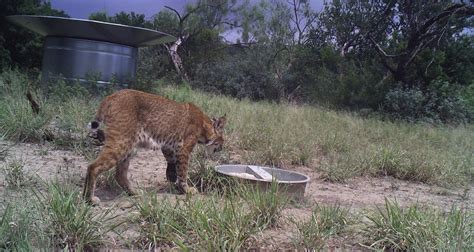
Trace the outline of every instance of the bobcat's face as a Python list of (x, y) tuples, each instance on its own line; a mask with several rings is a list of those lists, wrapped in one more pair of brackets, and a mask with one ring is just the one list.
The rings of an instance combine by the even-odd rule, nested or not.
[(213, 131), (210, 138), (208, 139), (206, 143), (207, 151), (210, 153), (214, 153), (222, 150), (224, 141), (223, 135), (223, 131), (226, 121), (226, 116), (224, 115), (223, 117), (217, 118), (219, 119), (213, 118), (212, 121)]

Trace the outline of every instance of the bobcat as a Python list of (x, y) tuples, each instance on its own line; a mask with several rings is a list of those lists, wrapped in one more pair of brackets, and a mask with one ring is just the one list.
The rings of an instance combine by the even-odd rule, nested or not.
[[(187, 185), (187, 172), (190, 155), (196, 143), (205, 144), (211, 152), (220, 151), (224, 142), (223, 129), (226, 122), (225, 115), (217, 119), (210, 119), (197, 107), (190, 103), (178, 103), (160, 96), (134, 90), (126, 89), (114, 93), (104, 99), (101, 103), (95, 118), (89, 125), (93, 134), (104, 140), (102, 149), (95, 161), (88, 166), (83, 195), (84, 199), (90, 203), (97, 204), (101, 200), (94, 196), (96, 179), (99, 174), (116, 166), (115, 178), (119, 185), (130, 195), (136, 194), (127, 177), (127, 173), (132, 153), (136, 147), (148, 147), (156, 150), (160, 148), (167, 162), (166, 176), (168, 181), (175, 183), (179, 191), (183, 193), (194, 193), (196, 189)], [(102, 122), (106, 125), (104, 131), (99, 127)]]

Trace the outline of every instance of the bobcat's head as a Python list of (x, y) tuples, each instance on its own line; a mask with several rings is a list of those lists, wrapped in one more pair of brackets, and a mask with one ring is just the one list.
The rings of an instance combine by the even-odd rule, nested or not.
[(224, 128), (226, 121), (226, 115), (225, 115), (221, 117), (216, 119), (217, 118), (212, 118), (212, 124), (213, 128), (211, 133), (206, 140), (205, 144), (209, 153), (212, 153), (217, 152), (222, 150), (223, 145), (224, 141), (223, 134)]

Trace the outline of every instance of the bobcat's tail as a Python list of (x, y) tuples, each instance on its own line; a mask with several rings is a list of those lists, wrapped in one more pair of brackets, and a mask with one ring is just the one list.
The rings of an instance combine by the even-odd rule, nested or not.
[(88, 137), (93, 139), (93, 144), (98, 145), (96, 146), (101, 146), (104, 144), (105, 140), (105, 134), (103, 130), (99, 128), (100, 124), (100, 122), (96, 120), (89, 122), (88, 127), (90, 130)]
[(104, 129), (100, 129), (101, 123), (105, 122), (104, 121), (104, 116), (106, 113), (108, 109), (108, 103), (104, 100), (100, 105), (94, 120), (92, 120), (88, 125), (89, 130), (90, 128), (90, 133), (87, 135), (91, 138), (94, 139), (94, 144), (99, 145), (99, 146), (104, 144), (105, 140), (105, 134), (103, 130)]
[(90, 131), (88, 135), (88, 137), (93, 139), (93, 144), (100, 146), (104, 144), (105, 140), (105, 134), (103, 130), (99, 128), (100, 124), (98, 121), (91, 121), (88, 125)]
[(100, 124), (100, 122), (95, 120), (92, 121), (88, 123), (88, 128), (91, 130), (97, 130), (99, 128)]

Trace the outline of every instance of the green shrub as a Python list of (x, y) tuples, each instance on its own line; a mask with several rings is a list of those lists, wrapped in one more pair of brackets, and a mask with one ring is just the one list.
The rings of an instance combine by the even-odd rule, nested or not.
[(434, 80), (425, 91), (417, 88), (402, 88), (398, 87), (391, 90), (386, 94), (383, 109), (391, 118), (405, 120), (412, 122), (421, 121), (435, 124), (440, 123), (458, 123), (469, 122), (473, 116), (469, 106), (459, 93), (460, 88), (445, 81), (439, 80)]
[(225, 58), (212, 64), (200, 65), (192, 85), (206, 91), (232, 96), (240, 99), (247, 98), (254, 100), (263, 100), (261, 99), (274, 100), (280, 98), (281, 83), (275, 79), (272, 67), (274, 63), (265, 46), (262, 47), (254, 48), (238, 52), (232, 57)]
[(314, 49), (306, 48), (302, 47), (297, 49), (295, 59), (286, 75), (285, 84), (290, 89), (294, 89), (299, 86), (301, 99), (310, 103), (330, 106), (337, 108), (368, 108), (377, 109), (380, 103), (382, 102), (390, 82), (384, 80), (383, 71), (378, 63), (373, 60), (361, 61), (356, 60), (350, 57), (342, 57), (339, 52), (329, 47), (325, 46), (320, 48)]

